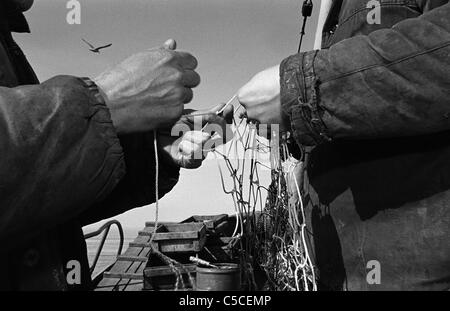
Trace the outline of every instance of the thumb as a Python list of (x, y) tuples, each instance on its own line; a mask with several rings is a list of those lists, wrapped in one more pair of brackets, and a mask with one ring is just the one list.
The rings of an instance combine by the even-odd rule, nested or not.
[(255, 89), (253, 79), (246, 84), (238, 90), (237, 94), (237, 98), (238, 102), (246, 108), (249, 104), (254, 98), (255, 93)]
[(176, 50), (177, 46), (177, 44), (175, 40), (173, 39), (169, 39), (163, 44), (163, 48), (170, 50)]
[(257, 98), (259, 93), (263, 90), (263, 86), (261, 84), (260, 79), (258, 79), (258, 75), (256, 75), (250, 79), (247, 83), (238, 90), (237, 95), (237, 99), (241, 105), (242, 105), (246, 108), (254, 102)]

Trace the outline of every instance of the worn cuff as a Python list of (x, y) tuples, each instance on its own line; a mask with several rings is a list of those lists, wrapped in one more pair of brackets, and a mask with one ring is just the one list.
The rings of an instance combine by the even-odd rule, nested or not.
[(94, 81), (89, 78), (85, 77), (80, 77), (82, 78), (79, 78), (88, 89), (90, 91), (91, 95), (95, 97), (99, 104), (104, 105), (106, 105), (105, 99), (103, 97), (100, 92), (100, 90)]
[(311, 51), (313, 52), (302, 53), (291, 56), (282, 61), (280, 67), (281, 101), (283, 112), (290, 117), (291, 125), (291, 129), (298, 144), (309, 146), (313, 146), (331, 140), (327, 132), (326, 126), (322, 120), (323, 112), (319, 104), (319, 91), (320, 81), (316, 75), (314, 69), (314, 61), (318, 51)]
[(91, 96), (91, 102), (89, 115), (89, 119), (94, 121), (93, 126), (98, 127), (97, 133), (102, 136), (104, 142), (109, 146), (108, 151), (108, 156), (109, 160), (105, 163), (112, 163), (114, 169), (111, 168), (113, 172), (114, 178), (111, 179), (111, 183), (107, 186), (104, 192), (97, 199), (97, 201), (102, 200), (117, 186), (119, 182), (126, 174), (126, 165), (124, 159), (124, 151), (112, 121), (110, 112), (102, 95), (97, 85), (90, 78), (82, 77), (77, 79), (88, 89), (88, 91)]

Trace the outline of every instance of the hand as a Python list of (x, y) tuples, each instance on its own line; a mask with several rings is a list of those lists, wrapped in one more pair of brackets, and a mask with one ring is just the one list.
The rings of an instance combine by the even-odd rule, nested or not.
[[(207, 152), (204, 148), (210, 141), (215, 132), (226, 133), (226, 125), (231, 123), (233, 118), (233, 108), (230, 106), (226, 108), (222, 114), (218, 115), (215, 113), (220, 110), (225, 106), (222, 104), (208, 111), (202, 111), (186, 110), (184, 115), (174, 126), (170, 132), (159, 131), (159, 135), (158, 140), (161, 153), (169, 162), (183, 168), (192, 169), (200, 167), (206, 156)], [(203, 128), (207, 122), (212, 128), (207, 127), (204, 131)], [(185, 134), (178, 135), (180, 131)], [(226, 138), (222, 137), (222, 141)]]
[(112, 120), (118, 134), (125, 134), (150, 131), (159, 128), (166, 128), (172, 126), (181, 116), (185, 104), (191, 101), (193, 96), (192, 88), (197, 86), (200, 82), (200, 76), (194, 71), (197, 66), (197, 61), (190, 53), (175, 51), (177, 43), (173, 40), (169, 40), (161, 47), (133, 55), (115, 67), (101, 74), (95, 81), (103, 93), (111, 112)]
[(238, 100), (243, 105), (246, 110), (246, 117), (251, 121), (256, 121), (257, 123), (270, 125), (275, 124), (279, 124), (281, 129), (285, 129), (288, 124), (288, 121), (282, 111), (280, 97), (280, 88), (279, 65), (265, 70), (256, 75), (245, 85), (238, 91)]

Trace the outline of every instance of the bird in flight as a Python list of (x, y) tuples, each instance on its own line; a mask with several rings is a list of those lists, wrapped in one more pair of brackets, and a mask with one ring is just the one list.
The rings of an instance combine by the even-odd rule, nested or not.
[(104, 46), (96, 47), (95, 47), (90, 43), (84, 39), (82, 37), (82, 41), (86, 43), (90, 48), (90, 51), (94, 53), (100, 53), (100, 50), (103, 49), (107, 48), (112, 46), (112, 43)]

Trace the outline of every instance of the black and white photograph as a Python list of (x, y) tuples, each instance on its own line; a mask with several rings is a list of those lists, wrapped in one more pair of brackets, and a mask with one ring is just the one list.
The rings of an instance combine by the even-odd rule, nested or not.
[(246, 307), (250, 310), (275, 310), (283, 301), (278, 294), (300, 301), (309, 292), (370, 292), (450, 292), (450, 0), (0, 0), (0, 292), (79, 292), (112, 297), (122, 292), (167, 304), (166, 310), (216, 310)]

